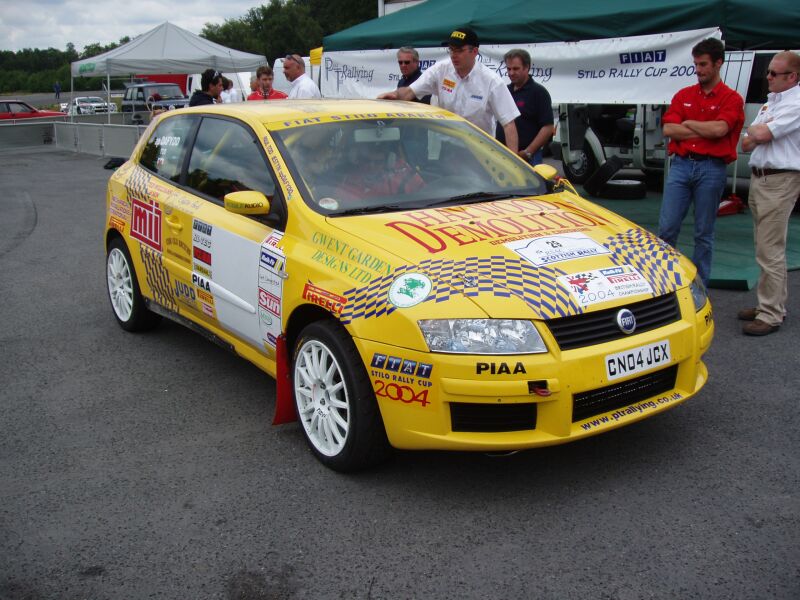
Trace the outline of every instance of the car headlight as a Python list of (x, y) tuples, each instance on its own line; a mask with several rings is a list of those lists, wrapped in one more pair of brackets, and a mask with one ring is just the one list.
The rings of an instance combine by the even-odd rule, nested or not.
[(530, 321), (506, 319), (437, 319), (417, 321), (430, 352), (474, 354), (514, 354), (545, 353), (547, 349), (538, 331)]
[(701, 279), (697, 276), (690, 286), (690, 289), (696, 312), (703, 308), (708, 298), (707, 292)]

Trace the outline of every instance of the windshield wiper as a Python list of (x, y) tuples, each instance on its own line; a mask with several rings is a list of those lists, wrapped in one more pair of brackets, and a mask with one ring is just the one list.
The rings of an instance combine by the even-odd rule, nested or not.
[(377, 205), (353, 208), (329, 214), (328, 216), (347, 216), (358, 215), (382, 212), (389, 212), (406, 209), (409, 207), (407, 206), (396, 204), (390, 204), (388, 205)]
[(427, 206), (432, 206), (458, 202), (475, 203), (490, 200), (525, 197), (533, 195), (529, 193), (490, 192), (480, 191), (459, 195), (453, 196), (433, 202), (427, 203)]

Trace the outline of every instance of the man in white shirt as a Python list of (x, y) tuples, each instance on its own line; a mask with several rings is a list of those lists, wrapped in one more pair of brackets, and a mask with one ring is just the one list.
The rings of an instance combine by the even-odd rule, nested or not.
[(771, 61), (766, 75), (769, 89), (768, 100), (746, 132), (742, 142), (743, 150), (752, 152), (749, 163), (752, 171), (749, 198), (749, 205), (754, 221), (756, 256), (761, 272), (757, 287), (758, 307), (742, 309), (737, 316), (742, 320), (750, 321), (743, 326), (743, 333), (749, 335), (767, 335), (778, 330), (786, 314), (786, 305), (788, 297), (786, 255), (788, 221), (800, 191), (800, 88), (797, 83), (800, 76), (800, 55), (785, 50), (776, 54)]
[(472, 29), (464, 27), (452, 32), (446, 43), (451, 60), (438, 62), (424, 71), (421, 76), (408, 87), (401, 87), (394, 91), (381, 94), (379, 99), (412, 100), (430, 94), (437, 94), (439, 106), (463, 117), (490, 135), (494, 136), (496, 122), (500, 124), (505, 135), (506, 145), (510, 150), (516, 153), (518, 149), (518, 136), (514, 121), (520, 113), (507, 87), (499, 76), (477, 60), (479, 44), (478, 37)]
[(292, 85), (288, 97), (290, 99), (315, 98), (321, 98), (321, 93), (314, 81), (305, 73), (305, 63), (303, 58), (296, 54), (292, 54), (285, 57), (283, 63), (283, 69), (285, 77)]

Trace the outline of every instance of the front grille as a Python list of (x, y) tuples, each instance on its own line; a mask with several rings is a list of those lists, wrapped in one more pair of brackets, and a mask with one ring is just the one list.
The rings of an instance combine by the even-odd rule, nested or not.
[(616, 324), (616, 314), (624, 307), (632, 311), (636, 319), (636, 333), (652, 330), (674, 322), (680, 319), (680, 309), (676, 294), (672, 293), (632, 304), (594, 312), (555, 319), (545, 322), (562, 350), (578, 348), (627, 337)]
[(572, 423), (576, 422), (613, 410), (627, 406), (654, 396), (668, 392), (674, 388), (677, 375), (678, 365), (674, 365), (665, 369), (644, 375), (624, 382), (573, 395), (573, 410)]
[(537, 411), (537, 403), (504, 404), (450, 403), (451, 423), (452, 431), (469, 432), (504, 432), (528, 430), (536, 429)]

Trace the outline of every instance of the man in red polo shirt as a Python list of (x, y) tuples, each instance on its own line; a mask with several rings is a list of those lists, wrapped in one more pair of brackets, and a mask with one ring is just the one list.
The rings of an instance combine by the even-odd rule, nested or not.
[(736, 148), (744, 121), (743, 98), (721, 81), (720, 72), (724, 59), (724, 46), (719, 39), (709, 38), (697, 44), (692, 50), (698, 84), (681, 89), (674, 97), (669, 108), (663, 117), (663, 134), (670, 138), (668, 149), (672, 159), (665, 187), (659, 220), (659, 237), (675, 248), (681, 225), (692, 203), (694, 204), (694, 248), (693, 259), (703, 283), (707, 286), (710, 278), (715, 222), (718, 208), (726, 183), (726, 165), (736, 159)]
[(247, 101), (256, 100), (270, 100), (283, 99), (287, 98), (287, 94), (273, 88), (274, 74), (272, 68), (267, 65), (257, 68), (256, 75), (258, 83), (258, 88), (247, 97)]

